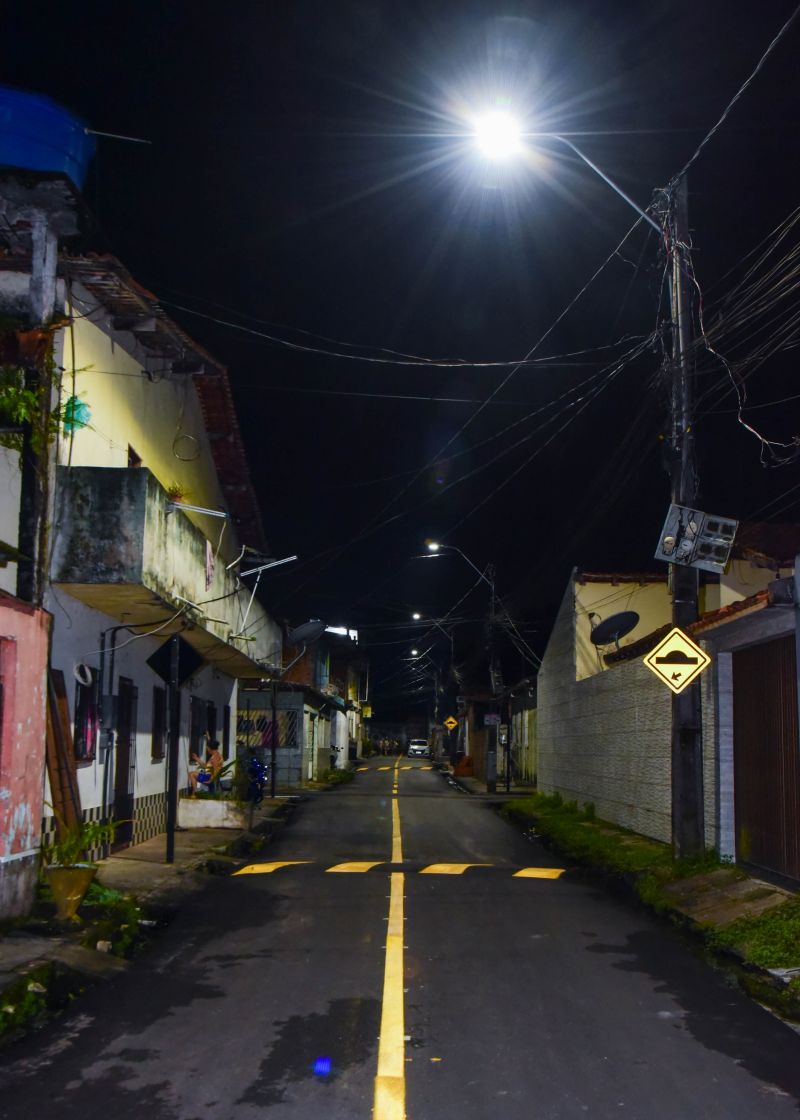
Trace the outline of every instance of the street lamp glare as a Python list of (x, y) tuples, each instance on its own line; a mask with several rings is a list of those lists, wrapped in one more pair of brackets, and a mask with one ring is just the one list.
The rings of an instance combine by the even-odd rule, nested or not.
[(421, 615), (419, 612), (415, 611), (412, 615), (412, 620), (417, 621), (421, 620)]
[(410, 652), (412, 657), (416, 657), (419, 655), (419, 651), (415, 648), (412, 648)]
[(522, 150), (522, 133), (519, 121), (510, 114), (501, 110), (482, 114), (475, 122), (474, 137), (477, 147), (485, 157), (491, 160), (502, 160), (511, 158)]
[(436, 553), (440, 550), (441, 546), (438, 542), (431, 540), (426, 542), (428, 550), (432, 553)]

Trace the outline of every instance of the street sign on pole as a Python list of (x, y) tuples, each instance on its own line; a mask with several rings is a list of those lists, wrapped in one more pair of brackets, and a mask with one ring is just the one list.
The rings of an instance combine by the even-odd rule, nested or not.
[(449, 731), (454, 730), (458, 725), (458, 721), (452, 716), (448, 716), (444, 721), (444, 727)]
[(497, 726), (501, 723), (501, 715), (498, 713), (486, 713), (484, 716), (484, 727)]
[(710, 656), (678, 627), (672, 629), (644, 659), (644, 664), (676, 694), (680, 693), (700, 675), (711, 662)]

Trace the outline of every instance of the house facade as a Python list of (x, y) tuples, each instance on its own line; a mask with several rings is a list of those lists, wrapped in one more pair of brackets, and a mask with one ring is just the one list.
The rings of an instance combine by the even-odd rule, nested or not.
[[(54, 305), (45, 345), (33, 362), (17, 358), (12, 374), (38, 383), (49, 415), (47, 439), (35, 452), (39, 510), (35, 531), (30, 532), (28, 441), (7, 439), (0, 462), (6, 567), (0, 569), (0, 588), (10, 595), (20, 591), (53, 619), (49, 661), (32, 670), (25, 683), (39, 713), (39, 688), (49, 681), (52, 753), (48, 737), (46, 802), (59, 804), (63, 785), (55, 763), (73, 768), (69, 814), (118, 820), (117, 845), (135, 844), (165, 829), (167, 773), (167, 681), (172, 675), (167, 644), (180, 635), (178, 740), (180, 786), (187, 785), (187, 770), (208, 739), (217, 739), (226, 758), (234, 751), (238, 680), (258, 678), (281, 658), (281, 631), (237, 574), (243, 558), (266, 549), (259, 510), (248, 473), (226, 370), (165, 315), (154, 298), (113, 257), (73, 256), (62, 251), (55, 260)], [(21, 232), (21, 251), (0, 258), (0, 308), (7, 317), (24, 316), (32, 280), (32, 264)], [(2, 766), (23, 749), (20, 737), (3, 742)], [(44, 839), (55, 829), (52, 813), (45, 809)], [(26, 875), (29, 894), (35, 869), (35, 850)], [(33, 758), (44, 761), (43, 734)]]
[[(671, 600), (666, 579), (658, 575), (594, 575), (574, 571), (562, 603), (539, 671), (536, 719), (539, 789), (583, 804), (592, 803), (598, 817), (667, 843), (671, 838), (671, 692), (643, 663), (643, 658), (671, 627)], [(756, 554), (741, 548), (725, 574), (702, 588), (700, 620), (688, 628), (690, 634), (713, 658), (700, 680), (703, 728), (704, 842), (718, 853), (775, 875), (800, 880), (800, 766), (798, 762), (795, 607), (776, 598), (774, 581), (789, 570), (791, 550), (799, 538), (778, 548), (767, 545)], [(598, 647), (591, 642), (592, 622), (622, 611), (635, 611), (640, 621), (616, 643)]]

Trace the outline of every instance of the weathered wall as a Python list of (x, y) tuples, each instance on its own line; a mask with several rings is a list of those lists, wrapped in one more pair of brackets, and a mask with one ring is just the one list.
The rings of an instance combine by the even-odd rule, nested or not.
[[(61, 515), (53, 543), (52, 582), (67, 585), (139, 585), (180, 606), (179, 597), (197, 605), (212, 600), (208, 618), (198, 617), (198, 622), (221, 641), (228, 642), (231, 634), (240, 632), (251, 594), (219, 560), (215, 565), (210, 585), (206, 587), (206, 537), (179, 509), (168, 512), (166, 494), (154, 476), (144, 468), (115, 469), (79, 467), (58, 470)], [(256, 639), (243, 647), (249, 658), (280, 661), (281, 631), (255, 599), (246, 623)]]
[[(70, 328), (71, 336), (65, 339), (65, 364), (71, 372), (64, 380), (64, 399), (74, 393), (91, 409), (91, 423), (63, 441), (60, 462), (80, 466), (127, 467), (129, 444), (166, 489), (174, 482), (182, 487), (186, 502), (209, 508), (226, 507), (218, 481), (194, 383), (190, 376), (158, 373), (146, 377), (131, 334), (114, 332), (78, 315)], [(235, 549), (235, 533), (228, 532), (223, 554)], [(199, 515), (188, 514), (207, 533), (209, 520)], [(73, 339), (75, 374), (74, 386), (72, 377)]]
[(34, 899), (43, 799), (43, 774), (45, 762), (46, 702), (46, 672), (51, 616), (46, 612), (28, 606), (0, 592), (0, 680), (2, 684), (2, 703), (0, 729), (0, 917), (6, 918), (24, 915), (29, 911)]
[[(545, 792), (559, 792), (567, 800), (594, 803), (598, 817), (667, 843), (671, 836), (671, 693), (638, 659), (615, 666), (598, 675), (579, 681), (575, 679), (575, 593), (571, 582), (563, 601), (538, 676), (538, 716), (539, 788)], [(703, 682), (704, 712), (706, 812), (706, 843), (715, 844), (717, 814), (713, 684), (710, 677)]]

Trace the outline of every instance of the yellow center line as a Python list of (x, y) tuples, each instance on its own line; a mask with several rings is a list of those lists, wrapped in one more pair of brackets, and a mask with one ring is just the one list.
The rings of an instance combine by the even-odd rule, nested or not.
[(405, 1120), (405, 1047), (403, 977), (404, 927), (404, 873), (394, 871), (391, 875), (391, 887), (385, 963), (377, 1073), (374, 1086), (373, 1120)]
[(392, 802), (392, 843), (391, 864), (401, 864), (403, 860), (402, 840), (398, 799), (394, 798)]

